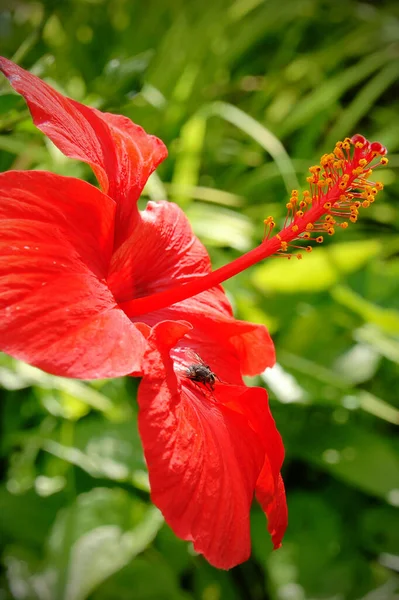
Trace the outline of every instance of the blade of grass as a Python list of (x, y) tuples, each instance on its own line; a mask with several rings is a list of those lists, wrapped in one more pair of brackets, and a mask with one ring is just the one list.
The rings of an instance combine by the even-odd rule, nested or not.
[(275, 162), (284, 181), (288, 194), (294, 188), (299, 188), (299, 184), (296, 175), (295, 169), (288, 154), (280, 140), (268, 129), (252, 117), (240, 109), (230, 104), (223, 102), (216, 102), (202, 108), (209, 116), (218, 116), (234, 125), (257, 142), (268, 152)]
[(380, 71), (368, 82), (364, 86), (356, 96), (353, 101), (344, 111), (328, 135), (326, 142), (327, 146), (333, 146), (336, 140), (343, 138), (349, 132), (353, 132), (355, 127), (362, 117), (368, 114), (375, 102), (399, 77), (399, 62), (394, 62), (388, 64)]

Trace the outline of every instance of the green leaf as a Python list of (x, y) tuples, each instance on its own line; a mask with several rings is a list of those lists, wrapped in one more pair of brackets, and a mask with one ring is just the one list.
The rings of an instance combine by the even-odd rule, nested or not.
[(164, 563), (160, 557), (153, 556), (146, 560), (140, 557), (114, 575), (97, 591), (93, 595), (93, 600), (132, 600), (132, 596), (136, 600), (188, 600), (193, 597), (178, 589), (180, 588), (175, 573)]
[(213, 246), (222, 247), (227, 245), (242, 252), (250, 249), (252, 240), (253, 226), (247, 217), (229, 209), (212, 206), (203, 206), (197, 204), (193, 204), (187, 209), (186, 213), (192, 225), (195, 232), (204, 242)]
[(62, 442), (62, 430), (58, 441), (58, 435), (43, 440), (43, 447), (46, 451), (59, 458), (79, 467), (94, 477), (133, 483), (142, 489), (148, 490), (148, 484), (141, 443), (138, 433), (136, 420), (132, 419), (124, 423), (111, 423), (98, 418), (93, 418), (77, 424), (74, 429), (73, 444), (69, 446)]
[(285, 183), (286, 189), (288, 194), (294, 189), (300, 188), (296, 175), (296, 173), (289, 156), (281, 141), (268, 129), (258, 121), (235, 106), (224, 102), (216, 102), (208, 106), (204, 106), (202, 110), (209, 116), (218, 116), (233, 124), (240, 129), (257, 142), (268, 152), (275, 162)]
[(379, 328), (372, 325), (366, 325), (354, 331), (354, 336), (357, 341), (369, 344), (374, 349), (389, 360), (399, 363), (399, 341), (396, 339), (382, 332)]
[[(282, 424), (283, 437), (285, 437), (287, 449), (289, 453), (318, 467), (350, 485), (366, 493), (390, 502), (393, 497), (393, 492), (399, 488), (399, 462), (396, 444), (394, 440), (369, 430), (364, 429), (348, 420), (343, 423), (334, 422), (329, 413), (309, 409), (297, 423), (295, 428)], [(291, 404), (291, 413), (295, 409)], [(287, 426), (286, 436), (283, 432)]]
[[(201, 154), (205, 137), (206, 121), (202, 115), (197, 114), (187, 121), (181, 131), (179, 143), (179, 150), (175, 165), (174, 173), (172, 182), (176, 189), (185, 190), (183, 188), (197, 185), (199, 178), (199, 174), (201, 162)], [(188, 197), (180, 193), (174, 196), (174, 200), (184, 207), (188, 202)]]
[(360, 60), (354, 65), (345, 70), (341, 70), (336, 76), (324, 82), (322, 86), (315, 87), (315, 89), (301, 100), (283, 124), (283, 129), (284, 135), (287, 135), (296, 129), (304, 125), (318, 113), (329, 107), (333, 106), (340, 96), (347, 90), (359, 83), (384, 66), (390, 57), (388, 51), (384, 50), (367, 56)]
[(399, 335), (399, 311), (391, 309), (385, 309), (374, 304), (366, 300), (348, 287), (343, 285), (337, 285), (331, 290), (331, 294), (335, 301), (343, 305), (362, 317), (365, 322), (376, 325), (384, 332), (393, 335)]
[(49, 543), (48, 564), (56, 566), (65, 576), (58, 583), (58, 589), (62, 590), (62, 600), (84, 600), (107, 578), (125, 566), (138, 554), (144, 551), (153, 540), (163, 523), (163, 519), (156, 507), (148, 507), (121, 489), (98, 488), (78, 497), (74, 505), (60, 514), (54, 525)]
[(105, 413), (109, 418), (114, 419), (119, 417), (118, 407), (113, 404), (107, 397), (86, 383), (71, 379), (51, 375), (27, 364), (2, 355), (0, 373), (0, 384), (7, 389), (20, 389), (30, 386), (35, 386), (38, 396), (48, 411), (52, 414), (72, 420), (78, 420), (92, 409)]
[(6, 93), (0, 95), (0, 116), (10, 111), (15, 109), (24, 108), (24, 103), (21, 97), (14, 93)]
[(333, 597), (352, 598), (353, 588), (357, 593), (368, 590), (369, 567), (365, 559), (356, 553), (356, 549), (351, 547), (351, 552), (347, 552), (348, 546), (342, 520), (334, 504), (321, 496), (303, 491), (292, 494), (289, 499), (290, 523), (283, 546), (279, 551), (271, 554), (267, 564), (267, 569), (273, 588), (277, 590), (277, 598), (284, 597), (284, 590), (291, 590), (294, 598), (300, 599)]
[(311, 254), (305, 256), (303, 261), (276, 259), (271, 258), (263, 264), (255, 268), (252, 276), (252, 280), (255, 286), (262, 291), (267, 293), (274, 292), (288, 294), (306, 292), (317, 292), (331, 288), (339, 279), (360, 269), (371, 259), (379, 254), (382, 248), (379, 241), (371, 240), (333, 244), (327, 248), (315, 248)]
[(63, 495), (56, 495), (46, 498), (40, 496), (32, 490), (24, 494), (11, 494), (4, 485), (0, 487), (0, 536), (1, 540), (10, 539), (22, 545), (37, 547), (43, 543), (53, 523), (56, 513), (61, 507), (65, 499)]
[(362, 540), (370, 552), (377, 553), (389, 553), (393, 555), (397, 554), (399, 546), (399, 516), (397, 508), (386, 506), (375, 506), (364, 512), (362, 519), (362, 525), (361, 530), (362, 536)]

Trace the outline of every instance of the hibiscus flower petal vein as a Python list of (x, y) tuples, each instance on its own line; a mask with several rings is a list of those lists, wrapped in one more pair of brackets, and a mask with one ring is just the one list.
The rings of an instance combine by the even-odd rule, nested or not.
[(109, 194), (118, 204), (116, 219), (118, 226), (116, 230), (118, 246), (130, 234), (137, 216), (136, 203), (149, 176), (167, 155), (167, 150), (161, 140), (147, 133), (139, 126), (133, 123), (126, 117), (102, 112), (84, 105), (61, 94), (37, 77), (5, 58), (0, 57), (0, 68), (9, 80), (14, 89), (25, 98), (36, 126), (47, 135), (66, 156), (84, 161), (91, 165), (99, 181), (104, 192)]
[(145, 340), (115, 302), (105, 280), (112, 251), (115, 202), (87, 182), (43, 172), (22, 172), (12, 171), (0, 175), (0, 309), (3, 317), (0, 323), (0, 345), (3, 351), (54, 374), (85, 378), (109, 377), (123, 375), (139, 368)]

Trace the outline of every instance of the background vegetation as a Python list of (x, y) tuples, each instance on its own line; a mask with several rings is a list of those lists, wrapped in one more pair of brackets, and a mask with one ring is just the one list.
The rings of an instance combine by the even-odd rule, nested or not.
[[(230, 572), (216, 571), (173, 535), (149, 501), (146, 473), (136, 426), (136, 380), (130, 379), (89, 383), (55, 378), (3, 355), (0, 366), (2, 432), (1, 439), (0, 540), (2, 560), (0, 599), (39, 600), (231, 600), (391, 600), (398, 597), (399, 533), (397, 507), (399, 503), (398, 439), (394, 437), (399, 414), (398, 381), (399, 343), (399, 241), (398, 180), (394, 172), (399, 165), (399, 4), (395, 2), (282, 0), (78, 0), (23, 2), (2, 0), (0, 18), (1, 51), (77, 100), (128, 116), (165, 141), (171, 154), (146, 187), (146, 197), (172, 199), (185, 208), (196, 233), (206, 243), (216, 267), (260, 242), (264, 217), (270, 214), (282, 220), (288, 192), (305, 181), (306, 170), (340, 138), (360, 132), (389, 146), (391, 165), (378, 175), (388, 186), (356, 226), (338, 234), (302, 261), (270, 260), (225, 284), (238, 317), (268, 324), (277, 346), (278, 367), (249, 383), (268, 387), (276, 421), (285, 441), (287, 456), (284, 470), (291, 521), (282, 550), (272, 553), (261, 510), (253, 508), (253, 558)], [(86, 165), (65, 158), (33, 127), (23, 101), (2, 80), (0, 102), (0, 170), (41, 168), (94, 181)]]

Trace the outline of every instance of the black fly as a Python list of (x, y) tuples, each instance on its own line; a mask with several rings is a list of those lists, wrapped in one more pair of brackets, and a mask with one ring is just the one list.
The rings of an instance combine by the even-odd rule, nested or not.
[(198, 362), (188, 365), (185, 369), (185, 376), (195, 383), (202, 383), (206, 389), (212, 392), (214, 391), (214, 387), (217, 379), (219, 379), (215, 373), (211, 370), (210, 366), (203, 361), (197, 353), (191, 352), (195, 356)]

